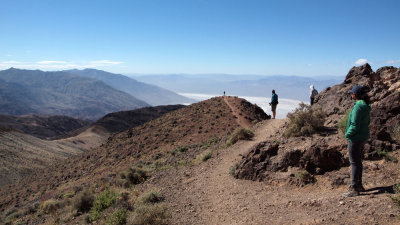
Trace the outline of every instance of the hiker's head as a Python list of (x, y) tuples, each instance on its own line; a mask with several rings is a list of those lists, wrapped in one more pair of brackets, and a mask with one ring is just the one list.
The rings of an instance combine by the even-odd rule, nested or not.
[(313, 90), (314, 89), (314, 85), (312, 85), (314, 84), (310, 85), (310, 89)]
[(368, 98), (368, 96), (366, 94), (367, 88), (364, 86), (356, 85), (355, 84), (349, 92), (351, 95), (353, 99), (362, 100), (367, 100)]
[(272, 93), (275, 94), (275, 90), (272, 90)]

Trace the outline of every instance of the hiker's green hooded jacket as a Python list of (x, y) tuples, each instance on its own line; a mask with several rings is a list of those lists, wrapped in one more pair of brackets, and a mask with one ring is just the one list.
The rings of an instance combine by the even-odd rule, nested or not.
[(348, 141), (353, 142), (359, 142), (366, 141), (369, 137), (369, 131), (370, 115), (371, 107), (367, 104), (366, 104), (364, 100), (357, 100), (350, 113), (348, 119), (346, 128), (345, 137)]

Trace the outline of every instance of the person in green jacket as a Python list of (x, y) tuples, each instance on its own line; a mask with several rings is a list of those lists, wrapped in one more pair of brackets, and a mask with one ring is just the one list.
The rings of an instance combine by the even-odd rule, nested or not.
[(370, 114), (371, 108), (369, 104), (368, 98), (365, 92), (366, 87), (355, 85), (349, 92), (352, 97), (356, 101), (349, 115), (346, 127), (345, 136), (348, 142), (348, 147), (349, 159), (351, 167), (351, 183), (349, 188), (349, 192), (345, 194), (348, 197), (357, 196), (361, 192), (365, 191), (365, 190), (362, 184), (362, 166), (363, 146), (369, 137), (369, 132)]

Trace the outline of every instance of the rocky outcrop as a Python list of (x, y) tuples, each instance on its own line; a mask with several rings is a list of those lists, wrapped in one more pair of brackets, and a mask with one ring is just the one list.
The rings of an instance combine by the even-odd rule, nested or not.
[(272, 173), (288, 171), (290, 167), (294, 167), (305, 170), (311, 174), (323, 174), (327, 172), (340, 169), (343, 166), (349, 165), (347, 154), (347, 142), (343, 136), (343, 133), (337, 129), (338, 122), (343, 118), (345, 113), (355, 104), (348, 92), (355, 84), (366, 86), (371, 104), (371, 109), (370, 138), (365, 145), (364, 152), (365, 159), (379, 159), (379, 151), (392, 151), (400, 148), (399, 138), (394, 135), (395, 129), (399, 130), (400, 122), (400, 69), (393, 67), (383, 67), (374, 72), (368, 63), (351, 69), (342, 83), (326, 89), (319, 94), (315, 100), (315, 104), (311, 107), (319, 107), (326, 113), (327, 117), (325, 124), (327, 132), (324, 131), (309, 137), (299, 137), (286, 139), (285, 137), (280, 137), (280, 144), (266, 142), (262, 142), (252, 147), (246, 155), (245, 154), (235, 172), (235, 178), (255, 180), (265, 180), (270, 178)]
[(371, 159), (377, 157), (377, 150), (393, 150), (399, 148), (399, 144), (393, 137), (393, 130), (400, 125), (400, 69), (393, 67), (383, 67), (374, 72), (368, 63), (361, 66), (352, 68), (347, 75), (343, 83), (326, 89), (317, 96), (315, 102), (316, 107), (321, 107), (328, 115), (326, 125), (331, 126), (336, 126), (338, 122), (342, 119), (345, 112), (353, 106), (354, 102), (348, 92), (355, 84), (366, 86), (368, 89), (368, 96), (371, 102), (371, 111), (370, 138), (365, 150), (366, 157)]
[[(303, 138), (294, 138), (281, 144), (265, 141), (254, 145), (242, 159), (235, 172), (234, 176), (241, 179), (258, 180), (262, 181), (270, 177), (270, 173), (277, 172), (287, 172), (289, 167), (298, 167), (305, 170), (311, 174), (322, 174), (326, 172), (338, 169), (345, 164), (342, 153), (340, 151), (343, 147), (343, 143), (341, 144), (329, 145), (324, 138), (317, 138), (310, 141)], [(301, 141), (309, 142), (298, 146), (295, 145)]]

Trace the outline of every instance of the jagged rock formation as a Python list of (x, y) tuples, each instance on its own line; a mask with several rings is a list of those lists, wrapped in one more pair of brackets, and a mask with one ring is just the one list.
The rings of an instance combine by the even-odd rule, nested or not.
[(294, 167), (300, 170), (305, 170), (312, 174), (322, 174), (326, 172), (339, 169), (343, 166), (348, 165), (347, 152), (347, 142), (343, 136), (342, 132), (337, 130), (337, 125), (347, 111), (353, 106), (354, 102), (348, 92), (355, 84), (367, 86), (372, 109), (371, 113), (370, 136), (368, 143), (366, 143), (364, 152), (366, 159), (376, 159), (380, 157), (378, 152), (383, 151), (392, 151), (400, 148), (399, 140), (393, 137), (394, 129), (400, 127), (400, 69), (393, 67), (383, 67), (374, 72), (368, 64), (357, 67), (353, 67), (347, 75), (343, 83), (328, 88), (321, 92), (316, 98), (314, 107), (321, 107), (323, 111), (328, 115), (325, 124), (327, 129), (310, 137), (302, 137), (290, 138), (280, 137), (279, 144), (264, 142), (258, 144), (249, 150), (248, 154), (244, 156), (235, 172), (235, 177), (238, 178), (254, 180), (266, 180), (276, 171), (284, 172), (288, 171), (290, 167)]
[(317, 106), (320, 106), (328, 114), (327, 125), (335, 125), (343, 116), (347, 110), (351, 109), (354, 103), (348, 92), (356, 84), (368, 87), (368, 95), (370, 99), (372, 108), (371, 112), (370, 137), (365, 149), (366, 156), (369, 158), (377, 158), (377, 150), (386, 150), (391, 151), (399, 147), (392, 135), (394, 129), (400, 125), (400, 69), (393, 67), (383, 67), (374, 72), (368, 63), (359, 67), (353, 67), (347, 75), (343, 83), (334, 86), (325, 90), (318, 95), (315, 101)]

